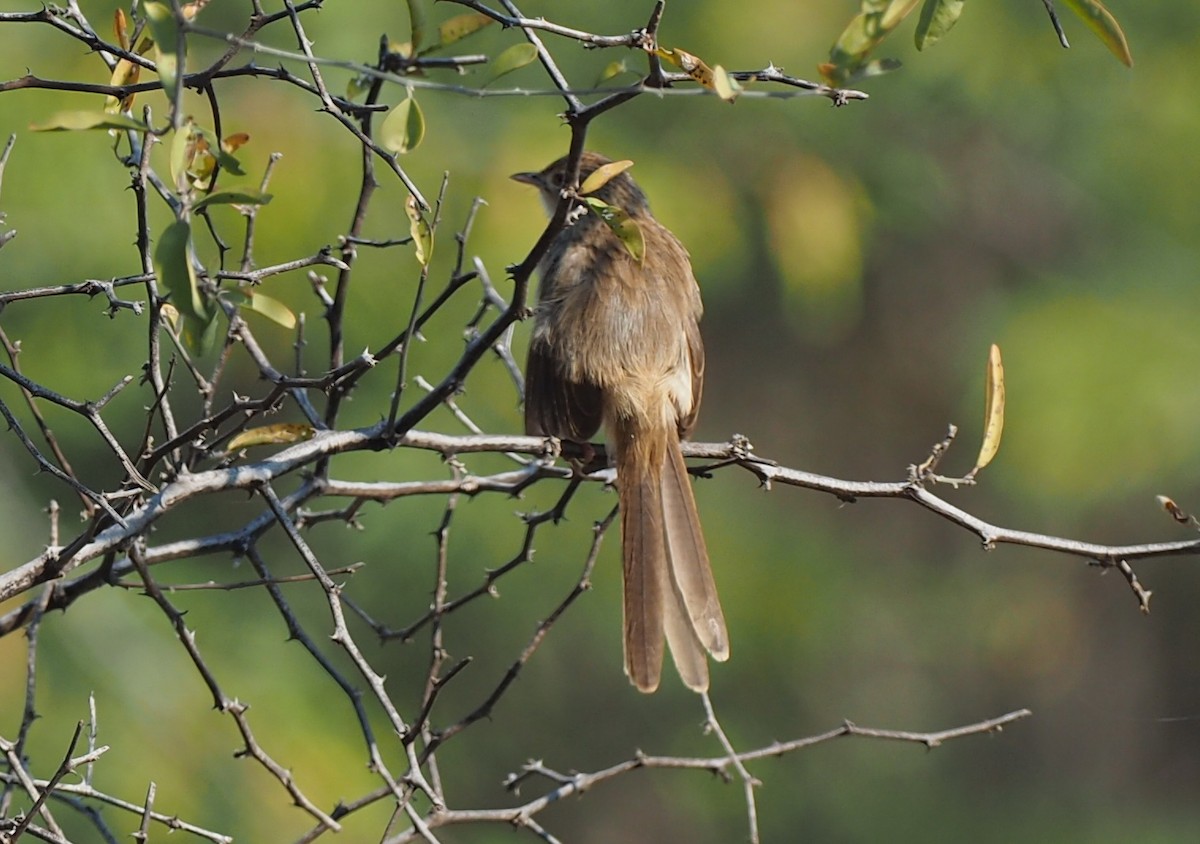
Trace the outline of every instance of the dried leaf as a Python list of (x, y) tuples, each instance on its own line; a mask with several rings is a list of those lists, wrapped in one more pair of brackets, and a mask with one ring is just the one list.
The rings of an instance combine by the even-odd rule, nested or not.
[(987, 466), (995, 456), (999, 448), (1004, 425), (1005, 405), (1005, 389), (1003, 368), (999, 346), (992, 344), (987, 365), (985, 387), (985, 423), (983, 439), (975, 467), (970, 474), (973, 475)]
[(244, 430), (231, 439), (227, 445), (227, 451), (234, 451), (251, 446), (283, 444), (310, 440), (316, 431), (312, 425), (300, 423), (278, 423)]
[(660, 48), (657, 52), (660, 57), (665, 59), (681, 69), (695, 81), (710, 90), (714, 89), (713, 71), (702, 59), (679, 48), (665, 50)]
[(250, 138), (249, 134), (244, 133), (237, 133), (227, 136), (222, 142), (221, 147), (223, 151), (229, 154), (233, 153), (242, 146), (249, 142)]
[(633, 166), (634, 162), (630, 160), (612, 161), (598, 168), (589, 175), (580, 186), (579, 195), (586, 195), (597, 191), (613, 178)]

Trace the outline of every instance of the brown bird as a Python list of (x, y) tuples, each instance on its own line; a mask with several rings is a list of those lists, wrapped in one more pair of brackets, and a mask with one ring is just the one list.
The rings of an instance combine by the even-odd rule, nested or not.
[[(703, 385), (704, 353), (698, 326), (703, 306), (687, 252), (673, 234), (653, 218), (645, 194), (624, 171), (588, 195), (624, 213), (640, 230), (645, 249), (641, 261), (593, 208), (557, 235), (540, 264), (541, 284), (526, 372), (525, 425), (527, 433), (584, 443), (604, 424), (616, 468), (621, 517), (624, 599), (624, 670), (642, 692), (653, 692), (660, 682), (664, 635), (684, 684), (699, 692), (709, 687), (706, 651), (721, 662), (730, 656), (727, 632), (680, 443), (694, 428)], [(562, 158), (539, 172), (514, 173), (513, 179), (537, 187), (548, 213), (553, 213), (567, 184), (567, 160)], [(581, 157), (580, 182), (610, 160), (590, 151)]]

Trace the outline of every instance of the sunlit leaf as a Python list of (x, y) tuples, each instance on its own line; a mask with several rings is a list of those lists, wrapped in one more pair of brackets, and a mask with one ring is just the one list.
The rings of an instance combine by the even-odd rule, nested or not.
[(924, 0), (915, 35), (915, 45), (919, 51), (935, 43), (951, 29), (960, 17), (965, 0)]
[(426, 25), (426, 15), (425, 0), (407, 0), (407, 4), (411, 23), (411, 45), (414, 52), (418, 50), (423, 42)]
[(639, 264), (644, 262), (646, 246), (643, 233), (638, 223), (623, 210), (615, 206), (610, 205), (595, 197), (585, 197), (584, 201), (609, 227), (625, 247), (630, 254)]
[(735, 78), (734, 80), (722, 66), (718, 65), (713, 68), (713, 90), (725, 102), (732, 103), (743, 90), (741, 85)]
[(294, 443), (311, 439), (315, 431), (311, 425), (300, 423), (278, 423), (244, 430), (231, 439), (226, 447), (229, 452), (253, 446)]
[(147, 24), (154, 42), (155, 63), (166, 94), (170, 98), (174, 99), (178, 65), (179, 54), (185, 42), (180, 42), (177, 22), (169, 5), (159, 0), (148, 0), (143, 6)]
[(596, 169), (588, 176), (580, 186), (579, 191), (580, 195), (590, 194), (601, 188), (616, 176), (633, 166), (634, 162), (630, 160), (612, 161)]
[(537, 48), (533, 43), (523, 42), (509, 47), (498, 55), (492, 65), (493, 74), (489, 82), (493, 82), (503, 76), (528, 65), (537, 59)]
[(595, 84), (598, 86), (622, 74), (629, 72), (629, 68), (624, 60), (609, 62), (597, 77)]
[(170, 294), (170, 301), (184, 317), (201, 317), (207, 322), (209, 314), (199, 287), (191, 259), (191, 228), (187, 220), (176, 220), (165, 229), (160, 236), (153, 257), (154, 268), (161, 286)]
[(414, 198), (410, 195), (406, 201), (406, 213), (410, 220), (410, 233), (413, 239), (415, 257), (422, 266), (427, 266), (431, 258), (434, 244), (432, 231)]
[(296, 328), (296, 315), (285, 305), (277, 300), (256, 291), (244, 291), (239, 291), (238, 306), (259, 314), (288, 329)]
[(1062, 0), (1066, 5), (1082, 19), (1120, 61), (1130, 68), (1133, 64), (1133, 59), (1123, 31), (1116, 19), (1099, 0)]
[(127, 115), (102, 112), (82, 111), (64, 111), (57, 114), (44, 123), (31, 125), (30, 129), (34, 131), (68, 131), (102, 129), (149, 131), (149, 126)]
[[(113, 86), (120, 86), (136, 84), (140, 76), (141, 67), (125, 58), (120, 58), (114, 67), (109, 84)], [(129, 94), (122, 98), (110, 94), (105, 97), (104, 110), (109, 113), (115, 113), (128, 110), (132, 105), (135, 95)]]
[(452, 44), (478, 31), (484, 27), (494, 22), (493, 18), (483, 14), (473, 12), (455, 16), (450, 18), (439, 25), (439, 46), (444, 47)]
[(992, 344), (987, 365), (985, 384), (985, 422), (983, 439), (975, 466), (971, 473), (972, 476), (987, 466), (995, 456), (999, 448), (1004, 425), (1005, 405), (1005, 389), (1003, 368), (999, 346)]
[(205, 207), (218, 204), (265, 205), (271, 201), (273, 195), (251, 188), (235, 188), (211, 193), (205, 196), (193, 205), (194, 210), (199, 210)]
[(398, 154), (405, 154), (416, 148), (422, 142), (425, 132), (425, 120), (419, 105), (411, 93), (389, 112), (380, 125), (379, 134), (379, 141), (384, 148)]

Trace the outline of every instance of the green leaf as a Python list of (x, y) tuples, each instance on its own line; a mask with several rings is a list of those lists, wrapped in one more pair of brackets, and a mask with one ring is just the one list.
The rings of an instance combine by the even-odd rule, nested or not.
[(271, 201), (274, 195), (251, 188), (234, 188), (211, 193), (201, 199), (192, 206), (195, 211), (211, 205), (222, 204), (265, 205)]
[(423, 0), (407, 0), (411, 24), (411, 37), (410, 41), (413, 54), (418, 51), (423, 41), (426, 24), (426, 11)]
[(58, 113), (44, 123), (31, 125), (30, 129), (34, 131), (69, 131), (99, 129), (107, 129), (149, 131), (149, 126), (124, 114), (86, 111), (64, 111)]
[(915, 35), (915, 46), (919, 51), (935, 43), (953, 27), (961, 14), (964, 0), (925, 0), (919, 19)]
[(380, 125), (379, 138), (381, 145), (386, 149), (398, 154), (405, 154), (416, 148), (422, 142), (425, 132), (425, 122), (423, 114), (416, 100), (411, 94), (389, 112)]
[(595, 197), (584, 197), (584, 202), (600, 216), (622, 243), (630, 254), (639, 264), (644, 262), (645, 256), (645, 242), (643, 233), (638, 223), (629, 216), (623, 209), (610, 205)]
[(170, 147), (169, 166), (173, 186), (178, 190), (183, 190), (186, 186), (183, 180), (184, 175), (190, 167), (191, 159), (194, 155), (194, 148), (192, 144), (193, 122), (189, 116), (184, 122), (174, 133)]
[(599, 86), (608, 81), (624, 73), (630, 72), (624, 60), (609, 62), (596, 79), (595, 85)]
[(371, 89), (373, 81), (372, 78), (364, 74), (355, 76), (347, 83), (346, 95), (349, 100), (353, 101), (365, 94)]
[(183, 314), (183, 325), (180, 335), (185, 347), (195, 355), (204, 355), (215, 346), (220, 326), (219, 314), (215, 313), (210, 317), (203, 317)]
[(494, 22), (494, 19), (481, 13), (472, 12), (455, 16), (439, 25), (439, 40), (438, 47), (448, 46), (478, 31), (484, 27)]
[(1133, 59), (1123, 31), (1115, 18), (1099, 0), (1062, 0), (1100, 39), (1120, 61), (1128, 67), (1132, 67)]
[(180, 42), (177, 22), (173, 12), (167, 3), (156, 0), (150, 0), (143, 4), (147, 24), (154, 42), (156, 67), (166, 94), (170, 99), (174, 99), (179, 55), (182, 47), (185, 54), (185, 42)]
[(500, 53), (496, 58), (492, 66), (493, 74), (487, 85), (505, 75), (528, 65), (537, 59), (537, 49), (535, 44), (524, 42), (511, 46)]
[(879, 76), (898, 70), (902, 65), (900, 60), (892, 58), (884, 58), (869, 61), (857, 68), (850, 78), (855, 80)]
[(413, 240), (415, 257), (423, 267), (427, 267), (431, 258), (434, 244), (433, 233), (431, 228), (425, 219), (414, 197), (410, 195), (405, 202), (406, 213), (410, 220), (410, 234)]
[(916, 6), (919, 0), (863, 0), (861, 13), (852, 19), (831, 49), (829, 62), (820, 66), (821, 75), (832, 85), (841, 85), (850, 79), (875, 74), (862, 72), (870, 60), (870, 54), (887, 36)]
[(198, 285), (190, 254), (191, 236), (190, 224), (185, 220), (176, 220), (163, 231), (158, 240), (153, 259), (154, 267), (160, 283), (170, 295), (170, 301), (183, 317), (201, 317), (206, 323), (209, 317), (208, 310)]

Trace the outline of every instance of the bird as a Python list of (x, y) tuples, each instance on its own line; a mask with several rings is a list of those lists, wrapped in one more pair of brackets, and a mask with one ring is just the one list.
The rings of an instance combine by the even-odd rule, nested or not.
[[(540, 171), (513, 173), (513, 180), (536, 187), (550, 216), (564, 195), (580, 202), (539, 262), (540, 285), (526, 367), (525, 433), (586, 444), (603, 424), (611, 462), (615, 464), (622, 539), (624, 671), (636, 689), (649, 694), (660, 686), (665, 640), (684, 685), (697, 692), (707, 692), (710, 680), (706, 652), (719, 662), (729, 658), (729, 638), (681, 446), (695, 426), (702, 393), (705, 360), (699, 325), (703, 307), (688, 252), (676, 237), (652, 216), (646, 195), (629, 174), (598, 153), (583, 152), (576, 179), (571, 177), (568, 156), (558, 159)], [(580, 201), (577, 187), (600, 168), (619, 171)], [(605, 218), (604, 210), (640, 230), (640, 251)]]

